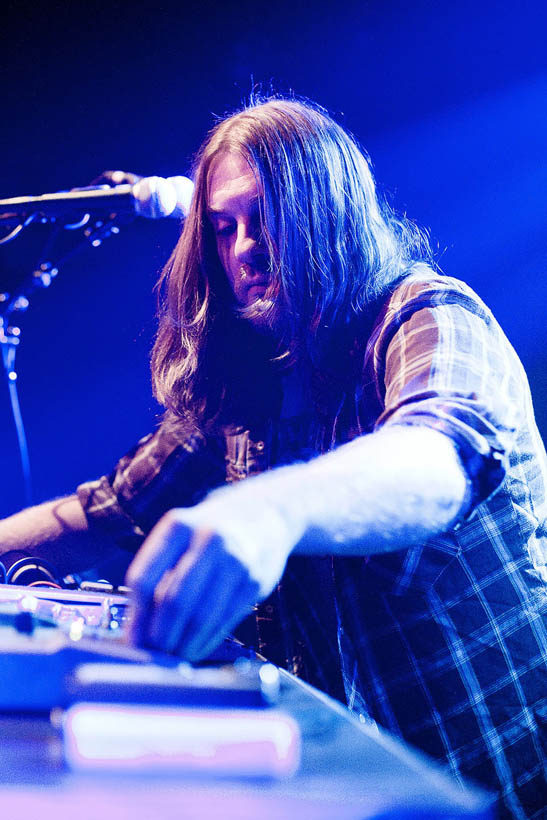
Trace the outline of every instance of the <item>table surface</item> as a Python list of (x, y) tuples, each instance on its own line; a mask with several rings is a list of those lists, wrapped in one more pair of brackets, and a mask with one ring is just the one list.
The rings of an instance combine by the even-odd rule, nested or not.
[(114, 774), (85, 774), (68, 771), (64, 763), (60, 732), (43, 717), (15, 715), (0, 717), (0, 802), (4, 817), (26, 816), (59, 817), (75, 811), (77, 820), (86, 820), (103, 816), (132, 820), (210, 817), (235, 818), (292, 818), (316, 820), (333, 817), (343, 820), (400, 818), (482, 820), (490, 817), (490, 799), (475, 789), (461, 790), (434, 765), (385, 733), (357, 722), (337, 703), (284, 673), (280, 706), (297, 720), (302, 734), (302, 758), (298, 772), (287, 780), (265, 781), (187, 776), (133, 776)]

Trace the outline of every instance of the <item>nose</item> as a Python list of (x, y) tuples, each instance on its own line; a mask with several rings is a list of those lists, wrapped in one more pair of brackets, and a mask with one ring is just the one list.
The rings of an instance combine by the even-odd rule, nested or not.
[(234, 254), (238, 262), (250, 264), (262, 253), (260, 242), (255, 233), (250, 231), (246, 225), (239, 225), (237, 231), (236, 239), (234, 249)]

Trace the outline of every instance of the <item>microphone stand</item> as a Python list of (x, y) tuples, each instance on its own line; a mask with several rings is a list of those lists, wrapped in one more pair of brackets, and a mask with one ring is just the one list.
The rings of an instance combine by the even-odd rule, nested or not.
[[(59, 265), (65, 262), (89, 243), (94, 247), (99, 247), (105, 238), (119, 233), (118, 215), (111, 213), (107, 219), (97, 219), (91, 227), (91, 215), (87, 212), (79, 222), (64, 225), (64, 229), (73, 230), (84, 228), (84, 239), (61, 257), (55, 265), (49, 261), (40, 261), (35, 270), (18, 285), (11, 294), (0, 292), (0, 341), (4, 372), (8, 388), (12, 413), (16, 431), (23, 477), (25, 507), (33, 504), (32, 480), (27, 440), (20, 405), (17, 387), (17, 373), (15, 369), (16, 352), (21, 341), (21, 331), (17, 324), (17, 317), (28, 309), (32, 294), (37, 290), (49, 287), (58, 273)], [(34, 214), (0, 240), (0, 245), (12, 240), (38, 216)], [(55, 223), (55, 219), (41, 216), (39, 221)], [(45, 246), (49, 249), (52, 241)], [(55, 229), (53, 239), (58, 234)], [(122, 220), (127, 223), (127, 216)]]

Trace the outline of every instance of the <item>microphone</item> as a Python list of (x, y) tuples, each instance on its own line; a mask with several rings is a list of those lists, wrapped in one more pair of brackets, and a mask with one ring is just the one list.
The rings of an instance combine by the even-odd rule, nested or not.
[[(73, 219), (74, 215), (82, 216), (88, 213), (96, 215), (135, 215), (153, 218), (173, 217), (179, 219), (183, 218), (188, 214), (194, 185), (188, 177), (178, 176), (166, 178), (152, 176), (140, 178), (134, 183), (117, 184), (112, 187), (107, 185), (93, 186), (34, 196), (24, 196), (0, 200), (0, 225), (16, 225), (33, 216), (40, 216), (50, 220), (62, 219), (66, 217)], [(113, 180), (118, 173), (122, 178), (130, 176), (119, 172), (113, 172)]]

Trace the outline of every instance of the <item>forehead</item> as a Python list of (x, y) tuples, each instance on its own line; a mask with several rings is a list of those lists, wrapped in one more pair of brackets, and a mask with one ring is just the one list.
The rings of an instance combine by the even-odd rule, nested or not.
[(241, 198), (252, 199), (257, 199), (259, 195), (257, 177), (247, 160), (242, 156), (234, 152), (222, 152), (213, 159), (208, 172), (207, 196), (208, 206), (210, 210), (222, 210), (225, 205)]

